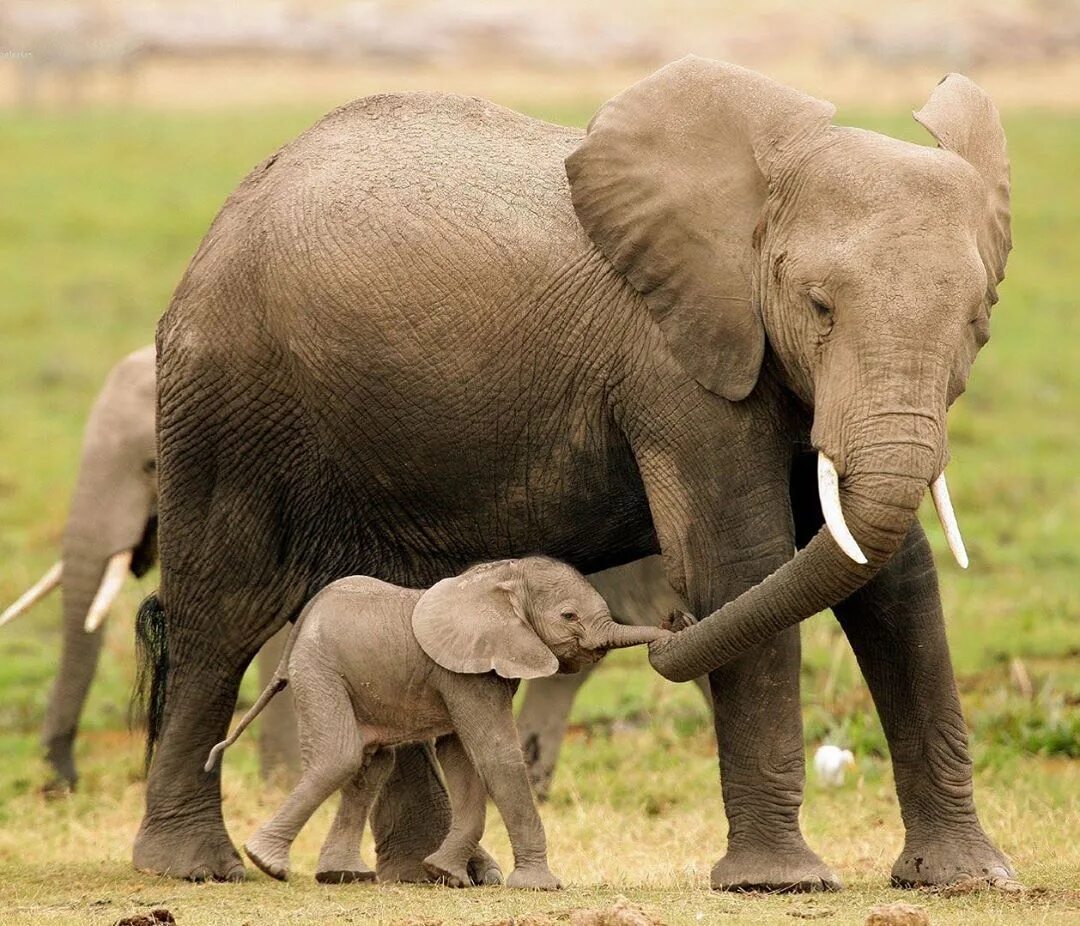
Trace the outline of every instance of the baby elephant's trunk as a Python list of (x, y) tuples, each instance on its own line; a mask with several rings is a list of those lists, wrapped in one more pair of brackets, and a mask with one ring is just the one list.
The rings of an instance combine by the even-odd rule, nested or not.
[(594, 648), (599, 649), (614, 649), (647, 644), (664, 637), (670, 635), (670, 631), (658, 627), (646, 626), (632, 626), (622, 625), (613, 621), (609, 621), (599, 627), (595, 635)]

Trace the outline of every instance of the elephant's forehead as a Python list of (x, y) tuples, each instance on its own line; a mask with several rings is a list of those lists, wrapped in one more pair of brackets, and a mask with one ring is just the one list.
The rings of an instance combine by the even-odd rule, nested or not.
[(830, 132), (825, 142), (800, 166), (798, 196), (812, 200), (820, 212), (837, 218), (854, 220), (895, 210), (923, 220), (948, 220), (954, 216), (975, 217), (986, 198), (986, 192), (976, 171), (960, 157), (938, 148), (914, 144), (877, 133), (838, 126)]

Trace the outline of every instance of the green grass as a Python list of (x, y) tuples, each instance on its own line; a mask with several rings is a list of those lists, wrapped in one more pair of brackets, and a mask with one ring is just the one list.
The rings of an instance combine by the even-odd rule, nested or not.
[[(883, 736), (853, 661), (826, 615), (805, 624), (804, 699), (808, 741), (841, 740), (859, 755), (858, 775), (837, 792), (809, 785), (804, 821), (810, 840), (850, 883), (847, 894), (822, 900), (713, 896), (705, 890), (709, 866), (722, 851), (724, 829), (707, 718), (696, 689), (668, 684), (647, 670), (640, 653), (619, 653), (598, 671), (575, 707), (575, 728), (546, 811), (554, 866), (575, 888), (557, 897), (408, 888), (328, 890), (303, 879), (284, 887), (258, 877), (244, 886), (192, 886), (140, 876), (129, 869), (129, 846), (143, 802), (136, 741), (123, 732), (133, 668), (130, 615), (139, 596), (153, 588), (153, 575), (129, 590), (111, 623), (103, 664), (86, 713), (82, 791), (66, 802), (46, 803), (37, 790), (44, 774), (35, 739), (59, 645), (57, 601), (0, 634), (0, 922), (105, 921), (156, 901), (170, 907), (182, 923), (320, 921), (333, 916), (486, 921), (521, 913), (607, 904), (620, 891), (670, 923), (707, 921), (785, 923), (800, 913), (830, 911), (830, 923), (861, 923), (872, 903), (905, 896), (882, 886), (902, 838)], [(985, 825), (1016, 860), (1023, 878), (1047, 893), (911, 897), (931, 908), (935, 922), (1066, 923), (1080, 915), (1076, 884), (1080, 861), (1080, 580), (1080, 362), (1074, 305), (1080, 288), (1079, 116), (1018, 111), (1005, 117), (1014, 172), (1014, 251), (993, 322), (993, 339), (978, 360), (968, 393), (952, 412), (950, 483), (973, 563), (965, 574), (952, 564), (932, 515), (925, 519), (938, 557), (954, 655), (973, 739), (979, 801)], [(252, 110), (241, 113), (90, 113), (62, 118), (4, 114), (0, 130), (0, 604), (10, 601), (55, 558), (76, 462), (82, 421), (105, 372), (124, 352), (150, 341), (155, 322), (221, 200), (252, 165), (319, 116), (315, 111)], [(247, 835), (281, 795), (258, 784), (252, 743), (238, 747), (226, 770), (226, 816), (235, 835)], [(920, 141), (920, 129), (906, 115), (840, 115), (840, 119)], [(326, 811), (301, 837), (295, 866), (310, 875)], [(591, 101), (540, 116), (582, 124), (594, 108)], [(1035, 694), (1028, 700), (1010, 679), (1012, 660), (1022, 660)], [(508, 859), (505, 835), (493, 813), (491, 848)]]

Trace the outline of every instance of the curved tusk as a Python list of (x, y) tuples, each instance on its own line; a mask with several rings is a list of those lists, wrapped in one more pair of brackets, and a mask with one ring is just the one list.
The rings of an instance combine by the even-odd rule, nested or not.
[(51, 592), (60, 584), (62, 568), (62, 562), (58, 561), (28, 590), (0, 615), (0, 627), (18, 617)]
[(838, 475), (832, 462), (823, 452), (818, 453), (818, 487), (820, 503), (826, 524), (836, 543), (847, 556), (860, 565), (864, 565), (868, 562), (851, 533), (845, 521), (840, 501)]
[(931, 484), (931, 493), (935, 508), (949, 547), (959, 566), (964, 569), (968, 568), (969, 560), (950, 497), (944, 471)]
[(99, 587), (87, 614), (84, 626), (86, 633), (94, 633), (103, 622), (122, 587), (132, 560), (133, 550), (129, 549), (114, 554), (109, 560)]

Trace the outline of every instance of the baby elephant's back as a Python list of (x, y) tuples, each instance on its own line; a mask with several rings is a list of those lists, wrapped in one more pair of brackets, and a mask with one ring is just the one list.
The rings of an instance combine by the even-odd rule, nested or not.
[(368, 577), (347, 577), (331, 583), (312, 600), (290, 662), (290, 676), (302, 686), (300, 674), (329, 669), (346, 681), (358, 714), (386, 719), (396, 711), (406, 693), (417, 693), (425, 688), (432, 664), (419, 647), (412, 630), (412, 612), (422, 592), (403, 588)]

